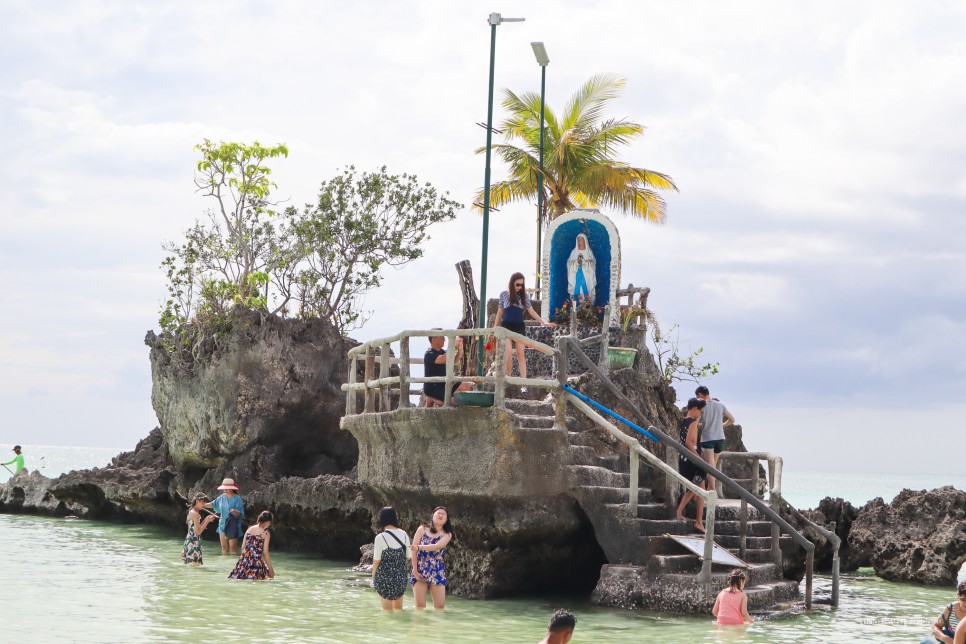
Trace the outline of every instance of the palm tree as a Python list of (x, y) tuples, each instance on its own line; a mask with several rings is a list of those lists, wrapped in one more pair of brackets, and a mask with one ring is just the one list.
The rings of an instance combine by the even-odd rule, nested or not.
[[(625, 80), (615, 75), (599, 74), (591, 78), (572, 96), (560, 118), (548, 107), (545, 112), (544, 155), (544, 189), (549, 221), (577, 207), (609, 207), (660, 224), (666, 219), (666, 203), (653, 189), (678, 189), (671, 178), (665, 174), (632, 166), (614, 159), (616, 148), (627, 144), (645, 131), (642, 125), (621, 119), (602, 120), (604, 107), (621, 93)], [(493, 145), (493, 149), (510, 167), (510, 178), (491, 185), (490, 204), (496, 207), (510, 202), (534, 198), (538, 191), (540, 127), (540, 94), (531, 92), (519, 96), (505, 88), (503, 106), (510, 114), (502, 125), (508, 143)], [(522, 147), (509, 143), (512, 139), (522, 139)], [(474, 201), (482, 203), (482, 188)]]

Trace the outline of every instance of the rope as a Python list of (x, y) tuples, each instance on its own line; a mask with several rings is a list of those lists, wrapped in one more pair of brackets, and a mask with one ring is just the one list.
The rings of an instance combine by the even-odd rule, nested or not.
[(563, 389), (596, 409), (616, 419), (625, 424), (654, 442), (661, 443), (660, 439), (653, 434), (625, 418), (598, 403), (592, 399), (577, 391), (568, 385), (564, 385)]

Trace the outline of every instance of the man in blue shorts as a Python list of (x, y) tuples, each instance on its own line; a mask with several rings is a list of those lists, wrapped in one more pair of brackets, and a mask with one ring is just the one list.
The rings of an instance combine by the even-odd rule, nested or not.
[[(733, 416), (722, 403), (710, 397), (709, 389), (705, 386), (699, 386), (695, 391), (695, 397), (705, 401), (701, 422), (701, 441), (700, 445), (703, 459), (710, 465), (716, 468), (719, 456), (723, 449), (725, 437), (724, 428), (734, 425), (735, 421)], [(715, 480), (710, 474), (707, 478), (708, 484), (707, 489), (715, 490)]]

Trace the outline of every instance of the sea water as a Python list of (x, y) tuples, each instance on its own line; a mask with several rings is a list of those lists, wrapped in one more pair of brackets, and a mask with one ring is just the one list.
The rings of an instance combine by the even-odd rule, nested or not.
[[(765, 618), (747, 627), (715, 628), (711, 616), (685, 616), (595, 607), (586, 596), (522, 596), (493, 600), (468, 600), (450, 596), (445, 611), (414, 611), (411, 594), (407, 594), (403, 613), (383, 614), (366, 574), (350, 571), (351, 562), (338, 562), (285, 551), (283, 542), (273, 544), (274, 580), (257, 582), (227, 580), (236, 558), (221, 555), (216, 542), (204, 541), (205, 565), (199, 568), (186, 566), (180, 560), (183, 532), (158, 527), (0, 514), (0, 552), (5, 552), (0, 620), (0, 641), (35, 642), (168, 642), (199, 641), (336, 642), (537, 642), (543, 637), (550, 613), (561, 606), (575, 611), (578, 623), (573, 642), (706, 642), (736, 644), (751, 642), (916, 642), (926, 635), (940, 609), (955, 598), (954, 590), (885, 582), (867, 570), (843, 576), (839, 609), (817, 604), (811, 613), (797, 612)], [(116, 451), (92, 452), (90, 448), (48, 448), (46, 475), (54, 476), (66, 469), (105, 465)], [(842, 475), (843, 487), (813, 494), (841, 496), (862, 504), (856, 475)], [(830, 579), (818, 575), (815, 585), (816, 595), (829, 595)], [(915, 483), (911, 477), (901, 487), (927, 488), (955, 481)], [(786, 493), (792, 497), (796, 477), (785, 474)], [(39, 460), (43, 448), (25, 446), (25, 454)], [(812, 483), (835, 484), (836, 479), (824, 473)], [(890, 500), (891, 489), (882, 488), (876, 495)]]

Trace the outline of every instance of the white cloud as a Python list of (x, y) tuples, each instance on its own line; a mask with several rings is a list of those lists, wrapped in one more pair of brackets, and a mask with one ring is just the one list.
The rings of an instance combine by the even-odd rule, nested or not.
[[(877, 399), (910, 405), (964, 382), (966, 287), (959, 278), (966, 266), (966, 181), (961, 160), (966, 141), (966, 89), (958, 82), (966, 48), (964, 9), (956, 5), (911, 6), (899, 2), (793, 5), (760, 2), (651, 4), (509, 1), (500, 11), (528, 20), (498, 27), (496, 87), (537, 90), (540, 75), (528, 43), (543, 39), (550, 55), (547, 102), (555, 108), (594, 72), (612, 71), (628, 77), (627, 91), (612, 112), (649, 126), (644, 139), (627, 149), (626, 161), (672, 174), (682, 191), (669, 196), (669, 223), (661, 229), (615, 215), (625, 247), (624, 281), (653, 287), (651, 302), (662, 321), (681, 323), (683, 337), (723, 365), (715, 384), (749, 407), (760, 407), (778, 385), (785, 405), (818, 409), (842, 399), (874, 404)], [(492, 8), (474, 3), (356, 3), (95, 3), (13, 4), (0, 30), (0, 57), (19, 61), (0, 70), (0, 259), (4, 320), (0, 322), (0, 383), (10, 388), (0, 399), (15, 426), (72, 427), (70, 439), (48, 441), (77, 444), (83, 436), (102, 437), (104, 417), (119, 438), (102, 444), (134, 443), (152, 424), (144, 330), (154, 325), (163, 289), (160, 242), (176, 237), (209, 206), (192, 188), (193, 146), (202, 139), (285, 141), (292, 155), (274, 164), (279, 196), (296, 205), (313, 200), (319, 182), (348, 164), (416, 173), (468, 206), (483, 181), (483, 157), (471, 153), (486, 140), (475, 122), (485, 120), (489, 34), (485, 19)], [(456, 221), (434, 229), (423, 260), (385, 277), (384, 287), (366, 299), (375, 314), (359, 337), (372, 338), (410, 328), (455, 324), (462, 309), (452, 264), (467, 257), (479, 275), (481, 220), (467, 209)], [(487, 294), (496, 294), (512, 271), (533, 272), (534, 206), (517, 203), (492, 216)], [(829, 427), (851, 429), (830, 413)], [(494, 161), (494, 179), (505, 171)]]

